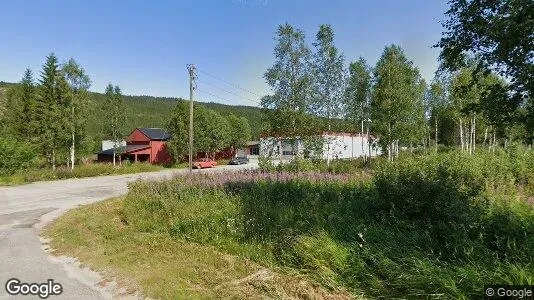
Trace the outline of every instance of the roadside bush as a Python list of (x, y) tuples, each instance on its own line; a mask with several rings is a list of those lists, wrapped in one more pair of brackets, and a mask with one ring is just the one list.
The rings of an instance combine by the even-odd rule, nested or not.
[(28, 144), (22, 142), (18, 142), (13, 140), (9, 140), (4, 138), (0, 138), (0, 176), (11, 175), (18, 171), (20, 171), (35, 167), (37, 164), (37, 158), (34, 149)]
[[(406, 222), (408, 226), (425, 229), (432, 238), (434, 250), (439, 250), (440, 256), (447, 259), (469, 259), (475, 255), (521, 259), (533, 254), (531, 245), (534, 241), (534, 236), (529, 236), (526, 232), (534, 232), (533, 222), (534, 218), (532, 207), (526, 203), (525, 197), (517, 194), (518, 179), (526, 176), (524, 169), (534, 164), (534, 160), (524, 157), (518, 159), (509, 153), (502, 152), (494, 154), (484, 153), (474, 156), (452, 152), (446, 154), (410, 157), (388, 164), (382, 164), (375, 173), (374, 180), (379, 198), (378, 213), (384, 219), (393, 222)], [(482, 243), (485, 252), (475, 252), (473, 243)]]

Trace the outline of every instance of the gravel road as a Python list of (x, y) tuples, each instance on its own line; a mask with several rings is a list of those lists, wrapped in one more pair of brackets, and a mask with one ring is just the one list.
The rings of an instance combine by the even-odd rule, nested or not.
[[(110, 176), (43, 182), (11, 187), (0, 187), (0, 283), (2, 287), (0, 291), (0, 299), (27, 298), (40, 299), (36, 296), (10, 296), (6, 289), (6, 282), (11, 278), (18, 278), (21, 282), (32, 283), (43, 283), (50, 279), (62, 285), (64, 291), (58, 296), (51, 296), (47, 299), (93, 299), (138, 298), (134, 295), (128, 295), (111, 283), (105, 285), (100, 284), (103, 280), (100, 275), (87, 269), (81, 268), (75, 259), (64, 257), (55, 257), (48, 254), (45, 240), (39, 237), (40, 229), (49, 222), (66, 211), (80, 205), (96, 202), (108, 198), (125, 194), (128, 182), (136, 180), (154, 180), (171, 177), (175, 174), (186, 172), (187, 170), (170, 169), (157, 172)], [(237, 170), (257, 167), (257, 163), (251, 161), (249, 165), (231, 166), (220, 166), (213, 169), (204, 169), (199, 172), (212, 172), (220, 170)]]

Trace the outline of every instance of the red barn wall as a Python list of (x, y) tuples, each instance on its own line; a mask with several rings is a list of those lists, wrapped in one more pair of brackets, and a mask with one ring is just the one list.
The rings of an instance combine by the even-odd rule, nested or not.
[(151, 163), (163, 164), (170, 163), (171, 161), (171, 157), (169, 153), (168, 148), (165, 141), (151, 141), (150, 143), (151, 147), (150, 149), (151, 159)]
[(137, 144), (137, 142), (150, 142), (150, 139), (139, 130), (137, 129), (136, 129), (128, 136), (127, 141), (131, 144)]

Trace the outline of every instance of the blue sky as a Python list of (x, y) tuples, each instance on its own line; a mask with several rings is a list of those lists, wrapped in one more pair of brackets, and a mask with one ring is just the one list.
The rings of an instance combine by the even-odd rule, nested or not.
[[(274, 34), (278, 25), (287, 22), (304, 31), (310, 45), (320, 24), (330, 23), (334, 28), (336, 45), (345, 55), (347, 64), (362, 55), (374, 66), (385, 46), (393, 43), (401, 45), (427, 81), (431, 80), (437, 67), (439, 50), (430, 47), (440, 38), (442, 30), (440, 23), (447, 8), (446, 0), (412, 0), (408, 1), (388, 0), (363, 1), (353, 0), (208, 0), (149, 1), (123, 0), (105, 1), (97, 0), (87, 1), (50, 0), (46, 1), (5, 1), (0, 12), (0, 81), (20, 81), (24, 69), (28, 67), (38, 74), (47, 54), (54, 51), (62, 62), (72, 57), (84, 67), (94, 83), (90, 90), (102, 92), (108, 82), (119, 85), (125, 94), (183, 97), (189, 98), (186, 64), (193, 63), (201, 70), (221, 78), (253, 93), (237, 89), (199, 72), (199, 88), (215, 96), (199, 93), (196, 97), (202, 100), (232, 104), (254, 105), (259, 96), (269, 92), (262, 75), (273, 62)], [(228, 94), (219, 88), (232, 92)]]

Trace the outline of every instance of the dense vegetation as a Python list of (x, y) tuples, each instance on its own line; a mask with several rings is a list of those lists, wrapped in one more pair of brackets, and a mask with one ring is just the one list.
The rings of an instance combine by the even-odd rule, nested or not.
[[(60, 64), (55, 54), (49, 54), (42, 69), (39, 80), (35, 82), (33, 72), (29, 69), (25, 71), (22, 79), (19, 84), (0, 83), (0, 131), (4, 139), (2, 148), (9, 148), (0, 167), (2, 174), (9, 175), (27, 169), (51, 166), (53, 170), (59, 165), (66, 165), (73, 170), (75, 164), (83, 163), (92, 159), (94, 153), (100, 149), (102, 139), (121, 140), (137, 127), (165, 127), (174, 137), (171, 147), (179, 163), (187, 146), (187, 134), (180, 130), (187, 127), (188, 115), (173, 115), (174, 108), (183, 107), (187, 104), (181, 99), (141, 96), (123, 96), (120, 87), (109, 84), (104, 94), (88, 92), (91, 82), (83, 68), (72, 59)], [(197, 104), (195, 120), (195, 151), (206, 152), (213, 152), (226, 148), (236, 148), (241, 146), (252, 138), (252, 134), (258, 136), (259, 126), (250, 127), (248, 117), (253, 121), (259, 118), (260, 108), (248, 107), (236, 107), (213, 103)], [(15, 154), (22, 154), (22, 148), (32, 150), (24, 152), (24, 157)], [(182, 141), (186, 143), (184, 148)]]
[(141, 232), (158, 232), (172, 237), (214, 246), (222, 251), (249, 258), (267, 266), (303, 272), (328, 287), (343, 287), (357, 294), (362, 293), (370, 297), (442, 296), (446, 298), (470, 298), (482, 295), (483, 285), (491, 283), (526, 284), (533, 282), (534, 244), (534, 153), (519, 147), (513, 147), (507, 151), (487, 152), (471, 156), (457, 152), (419, 156), (403, 155), (394, 163), (377, 163), (372, 176), (343, 174), (308, 172), (270, 172), (252, 171), (219, 175), (197, 174), (192, 177), (178, 177), (170, 181), (132, 184), (123, 211), (126, 223)]
[[(534, 143), (532, 135), (533, 105), (531, 100), (532, 82), (528, 74), (532, 74), (532, 46), (522, 26), (516, 28), (513, 22), (521, 22), (526, 10), (522, 10), (524, 0), (510, 0), (481, 4), (477, 1), (451, 1), (451, 8), (447, 13), (449, 20), (443, 24), (448, 31), (438, 45), (443, 48), (441, 66), (430, 84), (423, 80), (417, 67), (398, 45), (387, 45), (374, 68), (361, 57), (346, 69), (342, 52), (336, 47), (333, 28), (326, 24), (320, 25), (311, 48), (306, 42), (305, 32), (288, 24), (280, 25), (275, 33), (274, 64), (263, 74), (273, 93), (262, 98), (262, 106), (265, 110), (266, 130), (272, 136), (292, 139), (314, 137), (321, 131), (331, 130), (331, 120), (344, 120), (352, 131), (369, 132), (379, 137), (379, 143), (390, 160), (398, 157), (400, 148), (407, 147), (449, 146), (459, 146), (463, 151), (474, 154), (477, 144), (494, 147), (516, 141), (528, 144)], [(513, 31), (513, 38), (501, 34), (504, 30)], [(532, 30), (532, 23), (524, 26)], [(514, 15), (514, 21), (507, 18)], [(485, 30), (488, 25), (492, 31)]]

